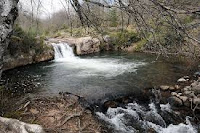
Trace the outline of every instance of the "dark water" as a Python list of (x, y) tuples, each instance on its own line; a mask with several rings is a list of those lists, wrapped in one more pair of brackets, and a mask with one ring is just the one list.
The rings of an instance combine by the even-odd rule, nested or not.
[(183, 63), (178, 62), (176, 58), (167, 59), (172, 61), (170, 62), (161, 57), (156, 60), (157, 56), (153, 55), (141, 53), (133, 53), (133, 54), (113, 52), (108, 52), (110, 53), (105, 53), (83, 56), (79, 58), (73, 55), (69, 55), (66, 57), (72, 57), (69, 59), (57, 59), (54, 61), (21, 67), (13, 70), (8, 71), (3, 73), (3, 78), (8, 87), (12, 92), (27, 93), (32, 93), (35, 95), (52, 95), (57, 94), (60, 92), (68, 92), (85, 97), (88, 101), (92, 101), (92, 102), (110, 97), (114, 97), (123, 95), (140, 94), (142, 89), (167, 84), (175, 84), (176, 80), (182, 76), (191, 74), (197, 69), (191, 65), (187, 62)]

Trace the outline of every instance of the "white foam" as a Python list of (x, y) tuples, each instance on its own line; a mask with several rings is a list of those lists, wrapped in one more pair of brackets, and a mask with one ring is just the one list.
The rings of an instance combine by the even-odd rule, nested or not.
[(67, 43), (59, 43), (57, 44), (51, 44), (54, 46), (55, 56), (55, 61), (57, 62), (61, 62), (65, 63), (67, 67), (70, 67), (74, 69), (78, 69), (79, 71), (76, 76), (93, 76), (98, 75), (108, 77), (113, 77), (128, 72), (136, 72), (137, 68), (146, 64), (145, 62), (137, 62), (139, 61), (131, 62), (124, 62), (124, 60), (122, 59), (107, 58), (105, 59), (82, 59), (74, 55), (73, 50)]
[[(170, 124), (170, 125), (162, 127), (161, 125), (157, 125), (157, 124), (150, 121), (145, 120), (145, 116), (149, 114), (152, 114), (153, 117), (156, 117), (155, 120), (160, 120), (165, 123), (165, 122), (162, 117), (158, 114), (155, 106), (153, 103), (149, 104), (149, 109), (147, 109), (140, 105), (136, 103), (131, 103), (125, 108), (118, 107), (116, 108), (109, 108), (106, 113), (106, 114), (99, 112), (96, 113), (99, 118), (103, 120), (111, 126), (115, 131), (119, 131), (122, 133), (128, 133), (128, 132), (132, 133), (139, 132), (135, 129), (134, 128), (134, 124), (136, 124), (137, 129), (139, 124), (140, 128), (146, 131), (148, 131), (148, 129), (152, 129), (158, 133), (197, 133), (196, 129), (193, 127), (188, 119), (188, 117), (186, 117), (186, 124), (182, 123), (181, 123), (177, 125)], [(166, 105), (161, 105), (161, 108), (163, 108), (165, 112), (167, 109), (169, 112), (169, 106), (168, 104)], [(133, 123), (132, 124), (128, 122), (132, 122), (133, 121)], [(130, 119), (135, 119), (133, 120), (131, 121)], [(147, 110), (151, 109), (150, 110), (150, 111)]]
[(167, 104), (160, 104), (161, 110), (163, 111), (172, 112), (171, 106), (168, 102)]

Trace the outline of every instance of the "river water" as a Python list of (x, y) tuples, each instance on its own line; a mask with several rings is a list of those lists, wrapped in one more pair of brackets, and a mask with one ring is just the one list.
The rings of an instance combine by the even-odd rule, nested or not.
[[(161, 85), (171, 85), (175, 84), (176, 80), (182, 76), (191, 74), (195, 71), (194, 67), (186, 62), (179, 63), (174, 57), (170, 62), (161, 57), (157, 59), (157, 56), (143, 53), (129, 53), (117, 52), (101, 53), (78, 57), (74, 55), (72, 48), (65, 43), (60, 43), (58, 44), (53, 44), (55, 52), (55, 60), (53, 61), (31, 65), (8, 71), (3, 74), (3, 78), (8, 86), (9, 90), (14, 93), (31, 93), (34, 95), (55, 95), (61, 92), (69, 92), (84, 97), (88, 102), (93, 103), (101, 101), (103, 99), (111, 99), (119, 96), (134, 95), (139, 96), (144, 88), (155, 87)], [(158, 112), (153, 103), (149, 103), (149, 106), (143, 106), (133, 101), (134, 103), (128, 104), (124, 107), (110, 108), (105, 113), (97, 112), (98, 117), (110, 125), (114, 130), (114, 132), (137, 132), (136, 127), (128, 125), (131, 122), (123, 122), (127, 117), (138, 122), (141, 128), (140, 132), (147, 132), (147, 128), (154, 128), (156, 132), (170, 132), (175, 131), (178, 133), (186, 132), (191, 133), (195, 131), (188, 121), (184, 124), (174, 125), (167, 124)], [(147, 120), (146, 117), (150, 114), (158, 118), (157, 123), (164, 123), (160, 125), (152, 121)]]

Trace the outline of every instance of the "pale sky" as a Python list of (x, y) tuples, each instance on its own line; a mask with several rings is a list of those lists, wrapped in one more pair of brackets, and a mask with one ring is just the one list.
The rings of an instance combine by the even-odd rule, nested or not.
[[(63, 4), (66, 6), (67, 4), (66, 5), (66, 0), (40, 0), (41, 1), (41, 4), (40, 9), (38, 13), (38, 16), (42, 18), (49, 17), (50, 17), (52, 13), (57, 12), (62, 9), (64, 9)], [(29, 12), (32, 11), (31, 0), (20, 0), (20, 4), (22, 7), (22, 8), (25, 12)], [(33, 10), (35, 14), (37, 14), (38, 0), (33, 0), (34, 9)]]

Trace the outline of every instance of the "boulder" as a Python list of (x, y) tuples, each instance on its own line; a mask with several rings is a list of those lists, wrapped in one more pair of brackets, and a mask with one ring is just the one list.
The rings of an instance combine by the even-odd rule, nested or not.
[(100, 41), (98, 39), (90, 37), (82, 37), (84, 38), (80, 38), (79, 37), (78, 42), (76, 45), (76, 53), (77, 55), (81, 55), (95, 53), (100, 51)]
[(177, 107), (182, 106), (183, 105), (183, 101), (179, 98), (175, 96), (171, 96), (168, 100), (168, 101), (170, 104), (171, 105)]
[(15, 119), (11, 119), (0, 117), (0, 132), (9, 133), (44, 133), (44, 132), (43, 128), (39, 125), (33, 124), (28, 124)]

